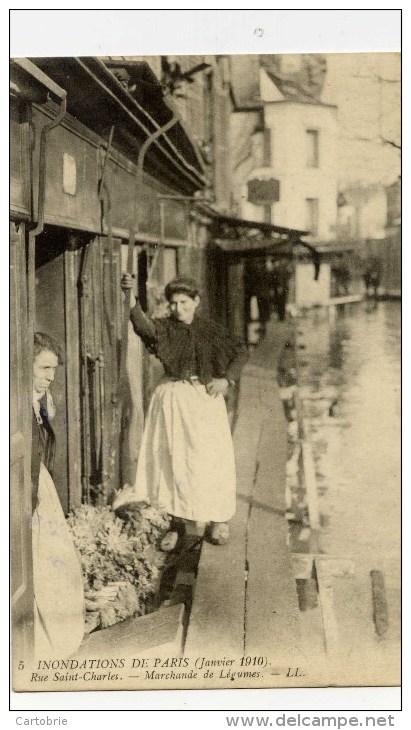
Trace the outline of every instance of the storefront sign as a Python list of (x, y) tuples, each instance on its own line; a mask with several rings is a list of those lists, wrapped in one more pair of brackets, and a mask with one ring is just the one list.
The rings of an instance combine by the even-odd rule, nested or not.
[(258, 205), (267, 205), (279, 201), (279, 191), (280, 185), (278, 180), (271, 178), (269, 179), (255, 179), (249, 180), (247, 184), (248, 190), (248, 202)]

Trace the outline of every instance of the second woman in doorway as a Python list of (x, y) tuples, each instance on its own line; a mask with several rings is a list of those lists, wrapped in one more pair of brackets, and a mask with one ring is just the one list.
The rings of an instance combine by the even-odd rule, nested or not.
[(33, 514), (32, 519), (32, 546), (33, 568), (35, 657), (69, 657), (79, 648), (85, 631), (83, 578), (80, 560), (75, 548), (52, 477), (56, 445), (55, 437), (51, 422), (55, 414), (53, 400), (49, 389), (61, 360), (60, 347), (49, 334), (38, 332), (34, 334), (32, 436), (31, 466)]

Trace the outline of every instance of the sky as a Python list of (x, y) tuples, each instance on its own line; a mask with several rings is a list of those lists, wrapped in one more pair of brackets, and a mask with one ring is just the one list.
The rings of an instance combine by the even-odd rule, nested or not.
[(400, 53), (347, 53), (327, 55), (327, 74), (322, 101), (338, 105), (339, 134), (339, 152), (340, 188), (350, 184), (392, 183), (400, 173), (400, 152), (392, 146), (381, 142), (380, 136), (400, 144)]

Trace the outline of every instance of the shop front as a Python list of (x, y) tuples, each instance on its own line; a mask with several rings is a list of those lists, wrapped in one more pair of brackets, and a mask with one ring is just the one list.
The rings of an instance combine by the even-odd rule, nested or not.
[[(156, 131), (169, 123), (174, 113), (163, 105), (158, 123), (151, 117), (151, 129), (147, 129), (120, 85), (103, 63), (70, 59), (37, 60), (15, 59), (11, 66), (11, 206), (10, 210), (11, 280), (11, 454), (13, 621), (14, 657), (26, 656), (32, 642), (31, 507), (31, 421), (32, 399), (31, 368), (34, 331), (44, 332), (57, 339), (63, 350), (63, 364), (56, 371), (53, 393), (56, 411), (53, 427), (58, 445), (53, 478), (65, 514), (82, 503), (105, 504), (125, 482), (135, 467), (145, 408), (153, 381), (153, 368), (137, 337), (128, 337), (128, 317), (121, 290), (121, 273), (127, 269), (134, 271), (141, 299), (150, 310), (166, 281), (185, 268), (183, 263), (191, 258), (183, 252), (192, 245), (185, 204), (177, 196), (192, 196), (202, 185), (202, 170), (194, 165), (191, 143), (178, 128), (170, 141), (166, 136), (156, 148)], [(150, 136), (155, 144), (144, 147), (145, 156), (138, 154)], [(89, 94), (84, 95), (86, 75)], [(163, 196), (169, 196), (165, 210)]]

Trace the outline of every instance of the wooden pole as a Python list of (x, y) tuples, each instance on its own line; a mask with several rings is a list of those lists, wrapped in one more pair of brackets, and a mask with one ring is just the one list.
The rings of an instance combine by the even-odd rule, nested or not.
[[(138, 222), (138, 206), (143, 184), (143, 169), (145, 156), (150, 146), (155, 140), (166, 132), (178, 122), (179, 118), (175, 112), (172, 117), (164, 126), (159, 128), (150, 136), (145, 141), (140, 149), (137, 162), (136, 180), (133, 213), (129, 234), (127, 258), (127, 273), (133, 274), (133, 261), (136, 238), (139, 229)], [(121, 414), (124, 399), (127, 392), (127, 375), (126, 368), (128, 341), (128, 325), (130, 314), (131, 289), (125, 292), (124, 300), (120, 354), (120, 371), (119, 375), (120, 387), (120, 401), (119, 406)]]

